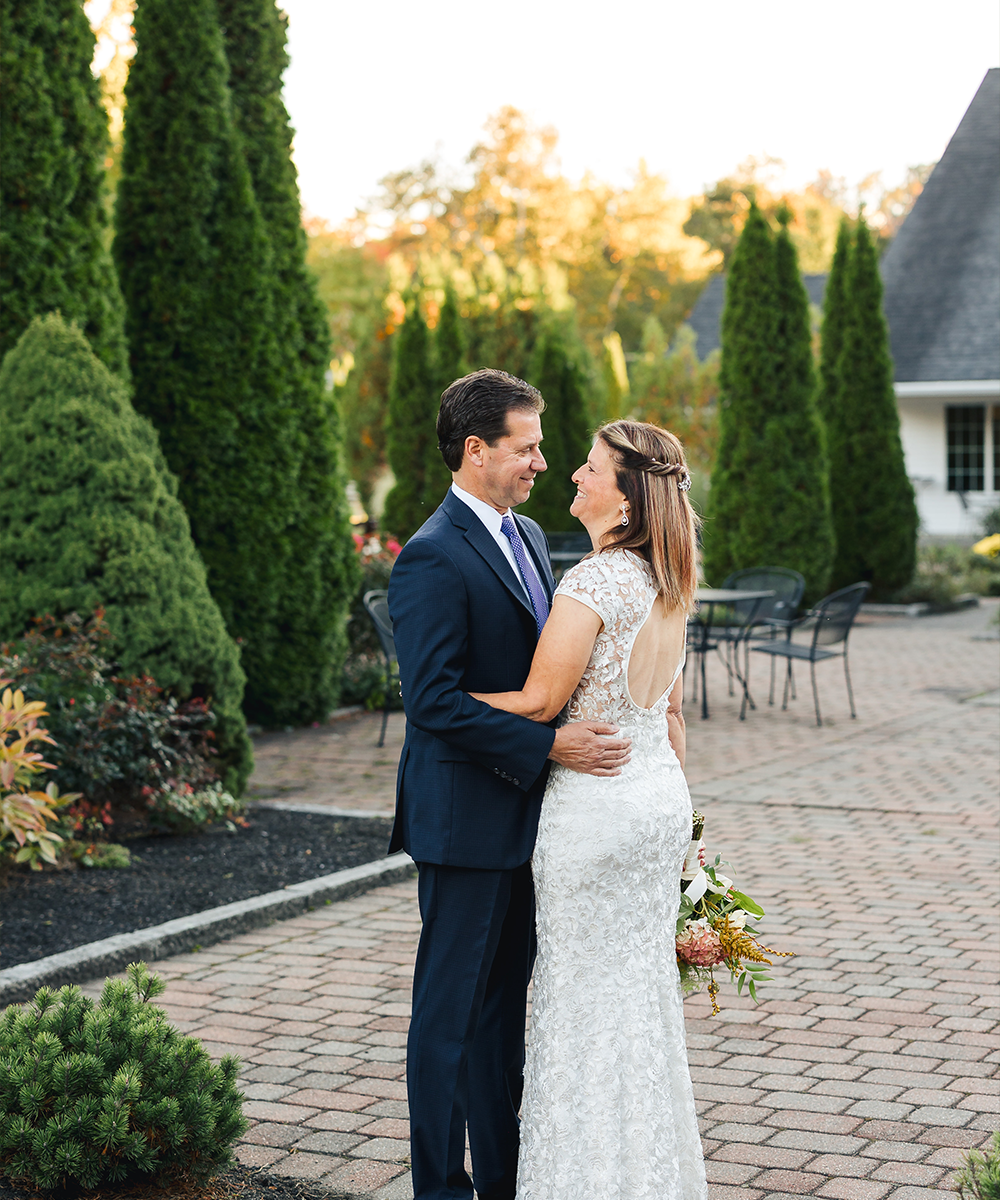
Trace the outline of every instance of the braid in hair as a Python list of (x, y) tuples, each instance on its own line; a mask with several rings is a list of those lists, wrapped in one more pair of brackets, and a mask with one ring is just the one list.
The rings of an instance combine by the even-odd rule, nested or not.
[(639, 471), (659, 477), (678, 477), (678, 488), (686, 492), (691, 486), (691, 478), (684, 462), (662, 462), (644, 453), (627, 440), (619, 427), (614, 432), (619, 435), (614, 439), (614, 447), (621, 461), (621, 465), (627, 470)]

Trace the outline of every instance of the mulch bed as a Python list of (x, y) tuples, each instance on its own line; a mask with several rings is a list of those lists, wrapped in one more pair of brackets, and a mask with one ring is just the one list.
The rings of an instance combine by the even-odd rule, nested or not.
[(131, 867), (119, 869), (74, 868), (33, 871), (18, 867), (9, 873), (7, 887), (0, 890), (0, 969), (31, 961), (117, 934), (135, 931), (382, 858), (387, 850), (391, 822), (380, 818), (338, 818), (255, 807), (247, 813), (247, 828), (212, 827), (195, 835), (138, 837), (124, 841), (132, 855)]
[(209, 1181), (188, 1181), (146, 1182), (128, 1186), (116, 1185), (103, 1187), (90, 1191), (61, 1189), (43, 1192), (37, 1189), (19, 1187), (0, 1176), (0, 1200), (74, 1200), (79, 1197), (89, 1200), (340, 1200), (344, 1193), (332, 1192), (317, 1185), (271, 1175), (260, 1169), (242, 1166), (235, 1166)]

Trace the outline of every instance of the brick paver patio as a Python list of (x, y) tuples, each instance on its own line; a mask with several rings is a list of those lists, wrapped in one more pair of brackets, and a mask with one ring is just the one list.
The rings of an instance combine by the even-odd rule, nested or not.
[[(852, 657), (860, 720), (849, 721), (839, 663), (819, 667), (825, 727), (815, 728), (807, 678), (788, 713), (766, 707), (766, 687), (756, 687), (759, 708), (741, 724), (717, 666), (709, 676), (714, 715), (707, 724), (689, 713), (689, 777), (697, 806), (707, 814), (709, 847), (733, 858), (745, 887), (765, 905), (767, 941), (798, 956), (780, 964), (759, 1008), (723, 989), (724, 1014), (714, 1019), (703, 995), (687, 1000), (689, 1044), (713, 1200), (787, 1200), (804, 1194), (840, 1200), (920, 1200), (945, 1194), (963, 1149), (983, 1143), (998, 1125), (997, 762), (997, 641), (982, 640), (994, 604), (942, 618), (872, 620), (854, 633)], [(240, 1053), (251, 1128), (238, 1150), (242, 1161), (329, 1186), (333, 1194), (410, 1200), (404, 1060), (411, 968), (419, 927), (413, 882), (381, 889), (156, 965), (169, 985), (162, 1002), (179, 1027), (202, 1038), (212, 1054)], [(403, 718), (392, 717), (385, 751), (375, 748), (379, 717), (369, 716), (261, 739), (255, 787), (260, 796), (369, 811), (389, 809)], [(766, 683), (767, 662), (753, 665), (758, 685)]]

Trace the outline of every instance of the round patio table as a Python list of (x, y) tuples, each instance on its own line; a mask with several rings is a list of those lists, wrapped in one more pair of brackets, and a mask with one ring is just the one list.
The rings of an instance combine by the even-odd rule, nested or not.
[[(751, 590), (699, 587), (694, 594), (699, 605), (707, 609), (706, 619), (695, 621), (700, 628), (700, 638), (696, 638), (691, 646), (700, 661), (696, 669), (700, 670), (701, 684), (702, 720), (709, 717), (705, 662), (708, 651), (713, 647), (709, 644), (716, 606), (749, 601), (757, 601), (742, 628), (747, 632), (751, 629), (761, 604), (775, 595), (775, 590)], [(738, 655), (734, 655), (734, 671), (743, 689), (745, 702), (750, 700), (747, 681), (739, 672)]]

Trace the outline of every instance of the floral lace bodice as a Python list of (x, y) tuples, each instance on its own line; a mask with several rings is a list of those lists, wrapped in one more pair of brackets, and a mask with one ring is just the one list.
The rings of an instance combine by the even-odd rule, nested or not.
[(590, 608), (602, 618), (604, 626), (596, 640), (588, 666), (567, 707), (566, 721), (599, 720), (630, 726), (644, 720), (662, 721), (666, 712), (670, 690), (683, 668), (683, 653), (670, 685), (653, 706), (645, 709), (634, 703), (628, 688), (628, 667), (635, 640), (651, 613), (657, 594), (652, 571), (645, 561), (630, 551), (618, 550), (599, 553), (578, 563), (563, 576), (555, 594), (569, 596)]

